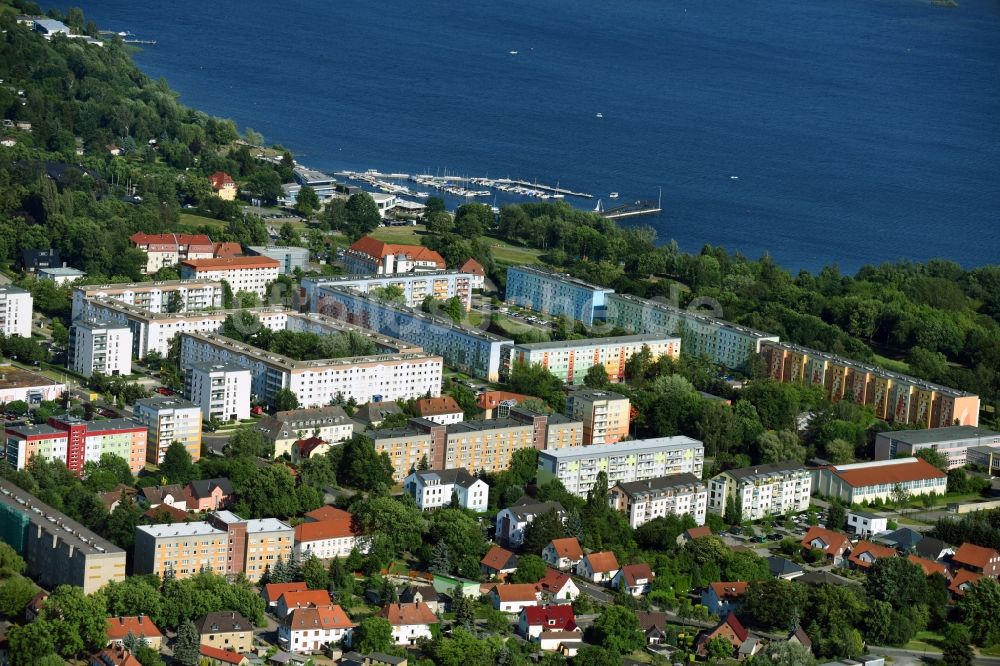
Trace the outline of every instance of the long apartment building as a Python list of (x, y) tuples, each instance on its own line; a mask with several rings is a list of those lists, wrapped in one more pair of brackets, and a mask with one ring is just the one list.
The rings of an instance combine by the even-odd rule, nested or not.
[(700, 478), (703, 469), (704, 447), (702, 442), (683, 436), (675, 436), (622, 442), (611, 444), (541, 451), (539, 455), (539, 481), (544, 483), (548, 479), (557, 478), (568, 491), (579, 496), (586, 497), (593, 487), (599, 472), (606, 472), (609, 487), (618, 484), (643, 480), (678, 474), (689, 473)]
[(22, 288), (10, 285), (0, 286), (0, 331), (6, 336), (18, 336), (26, 338), (31, 337), (33, 302), (33, 298), (30, 292)]
[(375, 430), (366, 432), (378, 453), (386, 453), (394, 466), (394, 479), (401, 482), (425, 458), (432, 469), (465, 469), (473, 474), (481, 470), (496, 472), (506, 470), (515, 451), (526, 448), (549, 450), (578, 447), (582, 445), (582, 423), (568, 419), (560, 415), (546, 415), (519, 408), (512, 408), (508, 417), (447, 424), (440, 424), (424, 419), (411, 419), (405, 428)]
[(430, 315), (415, 308), (385, 302), (373, 297), (337, 287), (326, 287), (319, 312), (421, 346), (425, 351), (441, 355), (449, 366), (489, 381), (499, 380), (503, 346), (513, 344), (512, 340), (500, 337), (474, 327), (454, 323), (449, 319)]
[(465, 309), (470, 309), (472, 292), (475, 287), (476, 275), (458, 270), (437, 270), (417, 273), (412, 272), (370, 275), (325, 276), (303, 278), (301, 285), (304, 299), (312, 312), (322, 311), (320, 306), (327, 288), (332, 287), (352, 290), (364, 294), (391, 286), (399, 288), (403, 293), (403, 303), (410, 307), (419, 307), (428, 296), (442, 301), (457, 297), (461, 300)]
[(218, 363), (208, 362), (193, 364), (187, 367), (184, 374), (184, 396), (199, 409), (203, 420), (238, 421), (250, 418), (252, 373), (246, 368), (233, 363)]
[(714, 362), (728, 368), (740, 369), (744, 367), (751, 358), (760, 353), (763, 341), (777, 341), (779, 337), (722, 320), (697, 311), (686, 310), (672, 305), (624, 294), (609, 294), (606, 299), (605, 323), (639, 333), (681, 336), (685, 354), (693, 356), (706, 356)]
[(708, 508), (710, 512), (721, 515), (725, 513), (730, 497), (734, 500), (743, 520), (757, 520), (770, 515), (781, 515), (791, 512), (800, 512), (808, 509), (812, 485), (811, 473), (801, 464), (793, 462), (780, 462), (751, 467), (727, 470), (713, 477), (708, 484), (709, 492)]
[(614, 293), (613, 289), (597, 286), (565, 274), (558, 273), (538, 267), (520, 266), (508, 268), (506, 275), (505, 296), (506, 302), (553, 316), (561, 316), (580, 321), (588, 326), (592, 326), (596, 320), (604, 318), (606, 297)]
[(691, 516), (699, 526), (705, 524), (708, 493), (706, 486), (699, 478), (689, 473), (683, 473), (638, 481), (619, 483), (614, 485), (609, 491), (611, 507), (626, 514), (630, 525), (634, 529), (657, 518), (670, 515), (681, 516), (687, 514)]
[(90, 320), (81, 319), (74, 322), (71, 327), (68, 348), (68, 367), (79, 375), (90, 377), (95, 374), (101, 374), (109, 376), (131, 374), (132, 346), (132, 333), (128, 326), (108, 319)]
[(506, 372), (519, 363), (530, 365), (539, 363), (562, 381), (571, 385), (582, 384), (590, 368), (598, 365), (603, 366), (610, 381), (619, 382), (624, 380), (626, 362), (647, 347), (655, 360), (665, 355), (675, 359), (679, 357), (681, 346), (681, 338), (647, 334), (533, 343), (515, 344), (504, 348), (503, 367)]
[(155, 396), (150, 398), (137, 400), (133, 408), (134, 419), (147, 427), (148, 432), (146, 450), (146, 460), (157, 465), (162, 462), (167, 449), (174, 441), (180, 442), (195, 461), (201, 458), (202, 414), (198, 406), (188, 401), (175, 397)]
[(188, 312), (223, 307), (223, 289), (220, 280), (180, 280), (139, 283), (125, 283), (75, 286), (73, 291), (72, 318), (76, 319), (84, 316), (86, 302), (95, 299), (110, 299), (154, 313)]
[(217, 256), (217, 250), (221, 244), (214, 242), (209, 236), (202, 234), (180, 234), (176, 233), (148, 234), (139, 232), (132, 235), (130, 239), (132, 246), (147, 253), (147, 262), (144, 272), (150, 275), (162, 268), (172, 267), (185, 260), (209, 259)]
[(299, 361), (218, 335), (211, 334), (183, 333), (181, 337), (181, 366), (184, 371), (203, 363), (236, 365), (250, 370), (251, 396), (273, 405), (276, 392), (285, 388), (294, 391), (301, 407), (327, 406), (334, 398), (353, 399), (360, 403), (387, 400), (405, 400), (429, 394), (435, 396), (440, 394), (443, 368), (442, 357), (402, 344), (400, 351), (367, 356)]
[(978, 426), (980, 405), (979, 396), (897, 373), (872, 365), (788, 343), (766, 341), (760, 347), (767, 375), (777, 381), (785, 383), (803, 383), (822, 387), (829, 399), (835, 402), (845, 400), (871, 408), (877, 417), (891, 422), (933, 428), (956, 425)]
[(288, 560), (294, 546), (294, 530), (290, 525), (273, 518), (245, 520), (228, 511), (219, 511), (209, 515), (206, 521), (155, 525), (141, 525), (136, 528), (134, 552), (134, 573), (140, 575), (154, 573), (162, 577), (170, 571), (177, 579), (188, 578), (204, 570), (228, 576), (246, 575), (251, 581), (259, 580), (269, 565), (272, 569), (279, 557), (284, 561)]
[(255, 293), (262, 298), (267, 297), (267, 287), (279, 277), (281, 265), (280, 261), (264, 256), (237, 256), (233, 257), (195, 259), (182, 261), (180, 265), (182, 279), (204, 279), (226, 281), (234, 294), (241, 292)]
[(128, 462), (133, 474), (143, 470), (146, 461), (147, 427), (134, 419), (117, 419), (93, 421), (86, 421), (67, 415), (50, 418), (47, 424), (11, 425), (5, 428), (6, 442), (5, 449), (7, 462), (17, 469), (24, 469), (35, 455), (47, 460), (61, 460), (74, 474), (82, 475), (85, 461), (97, 462), (104, 453), (115, 454)]
[(972, 426), (945, 426), (937, 428), (881, 432), (876, 435), (875, 444), (875, 460), (887, 460), (903, 456), (913, 456), (923, 450), (934, 450), (946, 457), (950, 469), (962, 467), (969, 462), (967, 454), (969, 449), (980, 447), (996, 448), (1000, 454), (1000, 432)]
[(598, 389), (580, 388), (569, 392), (564, 414), (572, 419), (581, 421), (583, 425), (583, 445), (613, 444), (627, 437), (629, 433), (631, 407), (629, 398), (617, 393)]
[(39, 499), (4, 479), (0, 479), (0, 540), (8, 544), (26, 561), (26, 574), (49, 590), (65, 583), (82, 588), (85, 594), (92, 594), (110, 581), (122, 582), (126, 575), (126, 552), (99, 536), (66, 515), (43, 503)]

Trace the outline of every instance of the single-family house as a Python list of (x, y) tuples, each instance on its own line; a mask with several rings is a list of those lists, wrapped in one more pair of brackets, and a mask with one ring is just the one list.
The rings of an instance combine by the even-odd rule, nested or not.
[(583, 552), (578, 540), (574, 537), (569, 537), (551, 540), (544, 548), (541, 557), (549, 565), (563, 571), (575, 570), (583, 558)]
[(843, 564), (845, 554), (852, 547), (849, 539), (842, 533), (813, 525), (807, 532), (801, 540), (802, 548), (808, 551), (819, 550), (823, 551), (824, 558), (835, 565)]
[(209, 177), (213, 189), (220, 198), (227, 201), (231, 201), (235, 200), (237, 192), (237, 185), (230, 175), (221, 171), (217, 171)]
[(244, 655), (235, 651), (202, 644), (199, 649), (203, 659), (201, 663), (211, 666), (248, 666), (250, 660)]
[(546, 606), (530, 606), (522, 609), (519, 615), (517, 631), (523, 637), (530, 640), (536, 639), (545, 631), (578, 631), (575, 616), (571, 604), (557, 604)]
[(557, 501), (539, 502), (527, 496), (520, 499), (513, 505), (498, 512), (496, 519), (496, 539), (502, 546), (517, 547), (523, 543), (524, 537), (524, 531), (533, 520), (540, 516), (555, 511), (564, 521), (566, 516), (565, 509)]
[(967, 569), (960, 569), (955, 574), (949, 585), (949, 591), (954, 595), (958, 597), (964, 596), (965, 593), (983, 577), (982, 575), (971, 571)]
[(767, 558), (770, 573), (773, 577), (787, 580), (791, 580), (804, 574), (804, 569), (798, 564), (786, 558), (778, 556), (770, 556)]
[(489, 577), (494, 577), (506, 575), (512, 573), (517, 569), (518, 563), (518, 558), (514, 553), (499, 546), (493, 546), (481, 560), (480, 564), (483, 575)]
[(109, 491), (99, 492), (98, 496), (104, 506), (109, 513), (113, 512), (123, 498), (127, 501), (133, 501), (139, 491), (124, 484), (119, 483), (114, 489)]
[(846, 519), (847, 529), (853, 533), (863, 538), (869, 538), (873, 536), (887, 532), (888, 528), (888, 519), (886, 516), (866, 511), (850, 509), (846, 513)]
[(164, 505), (184, 511), (187, 511), (187, 498), (184, 487), (178, 484), (169, 484), (167, 485), (146, 487), (140, 490), (138, 496), (140, 502), (151, 508), (155, 508)]
[(738, 610), (741, 604), (741, 600), (747, 589), (749, 583), (741, 581), (733, 582), (712, 582), (702, 596), (702, 603), (711, 615), (723, 617)]
[(700, 632), (695, 645), (697, 654), (705, 656), (708, 642), (717, 638), (723, 638), (730, 642), (735, 653), (749, 636), (748, 631), (737, 618), (735, 613), (729, 613), (726, 618), (713, 628)]
[(239, 653), (249, 652), (253, 646), (253, 624), (239, 613), (234, 611), (220, 611), (206, 614), (195, 622), (200, 638), (200, 645), (233, 651)]
[(406, 586), (399, 594), (399, 601), (402, 603), (424, 603), (436, 614), (440, 611), (444, 611), (444, 606), (438, 593), (433, 586), (427, 585), (414, 585)]
[(334, 605), (328, 590), (311, 590), (307, 589), (297, 591), (285, 592), (279, 597), (276, 609), (276, 614), (279, 618), (283, 618), (290, 614), (293, 610), (300, 608), (309, 608), (328, 607)]
[(144, 639), (151, 648), (158, 651), (162, 645), (163, 635), (150, 618), (141, 614), (137, 616), (117, 616), (107, 618), (107, 627), (108, 645), (115, 646), (122, 646), (125, 639), (130, 633), (137, 638)]
[(897, 551), (891, 548), (874, 544), (864, 540), (860, 540), (852, 549), (848, 559), (852, 566), (864, 570), (869, 569), (878, 559), (898, 556)]
[(542, 594), (542, 598), (549, 601), (573, 601), (579, 596), (580, 590), (568, 573), (562, 572), (548, 567), (546, 573), (538, 583), (539, 590)]
[(921, 567), (925, 575), (929, 576), (935, 573), (939, 573), (947, 579), (951, 581), (952, 575), (950, 570), (944, 563), (932, 560), (915, 555), (909, 555), (907, 558), (908, 561)]
[(490, 591), (489, 595), (493, 605), (498, 610), (513, 614), (519, 614), (524, 607), (537, 606), (540, 594), (536, 585), (532, 584), (498, 584)]
[(269, 608), (277, 608), (279, 600), (283, 594), (296, 592), (307, 591), (309, 586), (304, 582), (290, 582), (288, 583), (269, 583), (265, 585), (261, 591), (261, 595)]
[(185, 488), (186, 508), (191, 511), (216, 511), (227, 507), (233, 494), (233, 487), (228, 478), (212, 478), (214, 479), (198, 480), (190, 482)]
[(282, 620), (278, 627), (279, 644), (285, 649), (294, 652), (310, 653), (322, 650), (328, 646), (339, 643), (345, 639), (349, 642), (355, 625), (338, 604), (329, 607), (311, 608), (297, 608)]
[(610, 583), (620, 568), (616, 557), (614, 553), (610, 551), (602, 551), (600, 552), (593, 552), (584, 556), (577, 568), (577, 574), (591, 582), (598, 583)]
[(937, 561), (953, 555), (955, 551), (942, 540), (932, 537), (924, 537), (913, 547), (913, 552), (921, 557), (928, 559)]
[(612, 580), (612, 587), (620, 590), (634, 597), (640, 597), (651, 590), (654, 574), (648, 564), (644, 563), (624, 565), (617, 573)]
[(801, 627), (796, 627), (787, 637), (786, 642), (791, 643), (796, 643), (811, 650), (812, 650), (812, 640)]
[(683, 545), (696, 539), (712, 535), (711, 527), (706, 525), (688, 529), (681, 533), (677, 538), (678, 545)]
[(380, 612), (380, 616), (386, 618), (392, 628), (393, 641), (396, 645), (407, 646), (415, 645), (418, 639), (423, 638), (432, 639), (431, 625), (438, 623), (438, 619), (427, 604), (421, 603), (395, 603), (386, 605)]
[[(88, 661), (88, 666), (142, 666), (141, 662), (127, 649), (121, 646), (112, 646), (104, 649), (90, 657)], [(4, 651), (5, 665), (7, 656), (5, 646)]]
[(299, 464), (303, 461), (327, 453), (334, 444), (315, 435), (310, 437), (296, 440), (292, 445), (291, 450), (291, 458), (293, 464)]
[(970, 543), (963, 543), (952, 556), (952, 563), (974, 572), (989, 577), (996, 578), (1000, 572), (1000, 553), (993, 549), (975, 545)]

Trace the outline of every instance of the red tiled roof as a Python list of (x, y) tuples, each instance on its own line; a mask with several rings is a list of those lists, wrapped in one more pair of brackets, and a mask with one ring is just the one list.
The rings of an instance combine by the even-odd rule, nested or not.
[(268, 603), (276, 603), (283, 594), (308, 590), (308, 585), (304, 582), (291, 582), (289, 583), (274, 583), (266, 584), (264, 590), (264, 596)]
[(846, 483), (855, 488), (887, 484), (891, 485), (918, 480), (947, 478), (946, 474), (922, 458), (918, 458), (913, 462), (897, 463), (843, 470), (828, 468)]
[(245, 659), (241, 654), (227, 650), (206, 645), (200, 645), (200, 655), (226, 663), (238, 665), (242, 663)]
[(957, 563), (967, 566), (983, 569), (989, 564), (992, 559), (1000, 557), (996, 550), (969, 543), (963, 543), (953, 555), (952, 560)]
[(825, 553), (829, 555), (834, 555), (850, 547), (850, 541), (844, 534), (834, 531), (816, 526), (812, 526), (802, 539), (801, 542), (803, 548), (813, 549), (812, 543), (815, 539), (819, 539), (827, 545), (824, 549)]
[(213, 242), (209, 236), (202, 234), (190, 235), (192, 234), (176, 234), (172, 233), (156, 234), (147, 234), (138, 232), (130, 236), (130, 241), (136, 245), (153, 245), (153, 244), (174, 246), (183, 245), (212, 245)]
[(538, 587), (533, 584), (502, 584), (493, 588), (501, 602), (530, 601), (537, 600)]
[(951, 578), (950, 570), (943, 563), (934, 561), (926, 558), (915, 555), (909, 555), (907, 559), (912, 563), (920, 566), (926, 576), (929, 576), (934, 573), (939, 573), (947, 578)]
[(408, 255), (412, 261), (432, 262), (442, 269), (446, 267), (446, 263), (442, 256), (437, 252), (425, 247), (417, 245), (392, 244), (381, 241), (371, 236), (364, 236), (350, 246), (349, 250), (380, 259), (388, 255)]
[(961, 587), (964, 585), (975, 585), (983, 576), (983, 575), (964, 569), (958, 571), (948, 587), (950, 591), (957, 596), (964, 596), (965, 590)]
[(651, 585), (654, 575), (649, 565), (645, 563), (638, 563), (624, 566), (621, 571), (627, 586), (634, 587), (640, 584), (636, 581), (645, 579)]
[(341, 606), (335, 605), (331, 607), (309, 608), (300, 608), (295, 610), (286, 618), (285, 623), (291, 630), (348, 628), (356, 626), (347, 616)]
[(690, 528), (685, 531), (687, 538), (692, 540), (712, 535), (711, 527), (707, 526), (707, 525), (693, 528)]
[(463, 411), (453, 397), (446, 395), (438, 397), (418, 399), (415, 404), (417, 412), (423, 417), (459, 413)]
[(144, 636), (148, 638), (157, 637), (162, 637), (162, 633), (156, 626), (150, 618), (146, 616), (141, 617), (133, 616), (116, 616), (107, 618), (107, 632), (109, 639), (113, 640), (124, 639), (130, 632), (137, 637)]
[(243, 255), (243, 249), (241, 244), (237, 242), (218, 242), (214, 244), (213, 253), (214, 257), (219, 258), (239, 256)]
[(578, 540), (574, 537), (554, 539), (550, 542), (553, 547), (558, 557), (573, 560), (580, 560), (583, 556), (583, 552)]
[(497, 571), (512, 568), (511, 564), (516, 567), (516, 556), (511, 552), (499, 546), (493, 546), (484, 556), (480, 562), (481, 565)]
[(567, 582), (571, 580), (569, 574), (548, 567), (546, 573), (538, 582), (538, 587), (542, 590), (551, 593), (557, 593), (564, 587)]
[(575, 616), (571, 604), (559, 604), (542, 607), (538, 606), (528, 606), (523, 609), (529, 626), (543, 626), (553, 631), (571, 631), (576, 628)]
[(210, 176), (209, 179), (214, 189), (220, 189), (227, 185), (234, 185), (235, 183), (229, 174), (221, 171), (217, 171)]
[(308, 458), (315, 449), (328, 443), (320, 437), (311, 437), (306, 439), (298, 440), (293, 444), (298, 450), (300, 457)]
[(91, 658), (98, 660), (103, 664), (109, 664), (113, 666), (142, 666), (138, 659), (132, 655), (130, 651), (121, 647), (112, 646), (98, 652)]
[(477, 396), (477, 405), (481, 410), (494, 409), (502, 402), (506, 400), (513, 400), (518, 403), (520, 403), (531, 398), (531, 396), (504, 391), (487, 391)]
[(168, 515), (173, 522), (182, 522), (188, 518), (188, 513), (184, 510), (165, 504), (161, 504), (147, 510), (143, 516), (151, 520), (160, 520), (162, 515)]
[(737, 599), (744, 595), (748, 586), (748, 582), (737, 581), (735, 582), (714, 582), (709, 585), (720, 600), (730, 600)]
[(867, 553), (871, 554), (876, 560), (884, 558), (895, 557), (899, 554), (894, 549), (870, 543), (864, 540), (860, 540), (853, 548), (849, 557), (849, 561), (860, 567), (865, 568), (871, 567), (873, 563), (866, 562), (859, 557), (863, 554)]
[(326, 539), (343, 538), (359, 535), (351, 514), (343, 512), (348, 515), (312, 522), (305, 522), (295, 527), (295, 542), (308, 542)]
[(461, 273), (473, 274), (485, 277), (485, 270), (481, 263), (473, 258), (469, 258), (459, 269)]
[(617, 571), (620, 567), (614, 552), (609, 551), (589, 553), (585, 558), (589, 563), (591, 570), (596, 573)]
[(725, 621), (733, 630), (737, 637), (741, 641), (745, 641), (748, 636), (748, 632), (746, 629), (738, 619), (735, 613), (730, 612)]
[(281, 596), (284, 600), (285, 607), (290, 609), (295, 608), (322, 607), (324, 606), (328, 607), (332, 605), (332, 600), (327, 590), (307, 590), (284, 592)]
[(348, 512), (330, 505), (325, 505), (303, 514), (314, 521), (335, 520), (352, 520), (353, 516)]
[(196, 271), (205, 270), (222, 270), (230, 268), (237, 269), (277, 268), (281, 265), (277, 260), (264, 256), (254, 256), (250, 257), (240, 256), (212, 258), (186, 260), (180, 262), (182, 266), (186, 266)]
[(389, 604), (382, 609), (379, 614), (388, 620), (391, 625), (398, 626), (435, 624), (439, 621), (434, 613), (427, 604), (422, 603), (411, 603)]

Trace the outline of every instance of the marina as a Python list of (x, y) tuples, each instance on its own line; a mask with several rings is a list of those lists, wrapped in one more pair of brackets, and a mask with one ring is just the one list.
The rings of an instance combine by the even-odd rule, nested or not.
[[(589, 199), (594, 198), (591, 194), (539, 183), (509, 178), (470, 177), (466, 176), (395, 173), (383, 173), (373, 168), (364, 172), (346, 171), (336, 172), (337, 176), (365, 182), (387, 193), (425, 198), (429, 193), (417, 191), (390, 181), (406, 180), (454, 196), (463, 198), (487, 197), (492, 194), (491, 190), (542, 199), (562, 199), (568, 196)], [(465, 185), (474, 185), (488, 189), (471, 189)]]
[[(619, 205), (608, 209), (604, 208), (601, 200), (598, 200), (597, 206), (595, 207), (594, 212), (608, 219), (612, 220), (651, 215), (656, 215), (662, 212), (661, 202), (662, 198), (662, 188), (657, 200), (637, 200), (633, 202)], [(617, 193), (611, 193), (616, 196), (611, 198), (617, 198)]]

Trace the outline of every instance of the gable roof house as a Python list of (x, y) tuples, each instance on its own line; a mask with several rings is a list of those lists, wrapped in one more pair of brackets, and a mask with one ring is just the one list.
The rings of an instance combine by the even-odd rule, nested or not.
[(278, 600), (277, 607), (275, 613), (279, 618), (285, 617), (297, 608), (308, 608), (329, 607), (333, 605), (332, 599), (328, 590), (306, 590), (287, 591), (282, 593)]
[(212, 478), (214, 479), (196, 480), (191, 482), (184, 488), (186, 501), (188, 510), (195, 511), (218, 510), (224, 508), (228, 505), (234, 491), (231, 482), (226, 478)]
[(950, 581), (952, 578), (952, 574), (949, 568), (943, 563), (932, 560), (915, 555), (909, 555), (907, 558), (908, 561), (921, 567), (925, 575), (929, 576), (935, 573), (940, 574)]
[(382, 609), (379, 615), (387, 619), (392, 628), (393, 641), (397, 645), (412, 646), (421, 638), (432, 639), (430, 625), (438, 623), (438, 619), (426, 603), (399, 603), (397, 604), (389, 604)]
[(529, 524), (538, 517), (552, 511), (556, 512), (565, 522), (566, 514), (565, 510), (560, 503), (555, 501), (539, 502), (528, 496), (524, 496), (512, 505), (498, 512), (496, 519), (496, 539), (501, 545), (513, 547), (521, 546), (524, 539), (524, 531)]
[(509, 613), (518, 614), (525, 607), (538, 605), (539, 590), (535, 584), (501, 584), (496, 586), (490, 591), (489, 595), (494, 607), (498, 610)]
[(949, 591), (957, 597), (965, 596), (963, 595), (984, 576), (971, 571), (967, 569), (960, 569), (955, 573), (954, 577), (949, 585)]
[(687, 529), (677, 537), (677, 541), (678, 545), (683, 545), (696, 539), (712, 535), (712, 531), (710, 526), (706, 525)]
[(399, 594), (399, 601), (402, 603), (425, 603), (435, 614), (445, 609), (438, 593), (433, 586), (427, 585), (408, 585)]
[(614, 553), (610, 551), (602, 551), (586, 554), (577, 567), (577, 574), (591, 582), (598, 583), (611, 582), (620, 569), (620, 566)]
[(644, 611), (637, 611), (636, 615), (638, 619), (642, 630), (645, 636), (647, 645), (658, 645), (663, 643), (667, 639), (666, 628), (669, 623), (666, 613), (662, 612)]
[(282, 620), (278, 628), (279, 645), (293, 652), (315, 652), (350, 638), (355, 625), (338, 604), (329, 607), (296, 609)]
[(843, 564), (845, 553), (850, 550), (851, 544), (848, 538), (841, 533), (816, 526), (812, 526), (800, 541), (804, 550), (814, 550), (818, 549), (823, 551), (825, 559), (835, 565)]
[(731, 643), (734, 652), (740, 648), (749, 636), (749, 633), (738, 619), (735, 613), (729, 613), (724, 620), (715, 627), (700, 633), (696, 641), (696, 653), (702, 656), (706, 656), (706, 647), (708, 642), (716, 638), (723, 638)]
[(640, 597), (651, 590), (652, 583), (655, 575), (648, 564), (644, 563), (624, 565), (616, 574), (612, 581), (612, 586), (635, 597)]
[(578, 540), (574, 537), (568, 537), (551, 540), (543, 550), (541, 556), (544, 561), (551, 566), (561, 570), (568, 570), (575, 569), (583, 557), (583, 552)]
[(739, 610), (742, 597), (745, 593), (748, 586), (747, 582), (738, 581), (734, 582), (712, 582), (702, 596), (702, 604), (707, 607), (709, 614), (722, 617)]
[(234, 611), (220, 611), (206, 614), (195, 622), (202, 645), (240, 653), (249, 652), (253, 646), (253, 624), (239, 613)]
[(518, 558), (514, 553), (499, 546), (493, 546), (480, 561), (480, 567), (483, 574), (488, 577), (494, 577), (501, 576), (512, 573), (517, 569), (518, 563)]
[(163, 635), (150, 618), (143, 615), (137, 616), (118, 616), (106, 618), (107, 626), (108, 645), (122, 646), (125, 639), (131, 632), (135, 637), (144, 639), (152, 649), (159, 650), (162, 643)]
[(279, 600), (283, 594), (296, 592), (307, 591), (309, 586), (304, 582), (291, 582), (287, 583), (270, 583), (265, 585), (261, 591), (261, 595), (269, 607), (273, 608), (277, 607)]
[(876, 560), (883, 558), (894, 557), (899, 556), (896, 550), (861, 540), (853, 547), (849, 557), (849, 561), (854, 567), (866, 570), (873, 566)]
[(565, 601), (573, 601), (579, 596), (580, 590), (568, 573), (558, 571), (557, 569), (548, 568), (545, 575), (538, 581), (538, 587), (544, 599), (552, 601), (560, 600)]
[(526, 607), (520, 612), (517, 629), (519, 635), (530, 640), (536, 640), (545, 632), (570, 632), (579, 631), (571, 604), (558, 604), (543, 607), (535, 606)]
[(979, 546), (969, 543), (963, 543), (952, 556), (952, 562), (964, 568), (988, 577), (997, 578), (1000, 573), (1000, 553), (993, 549)]

